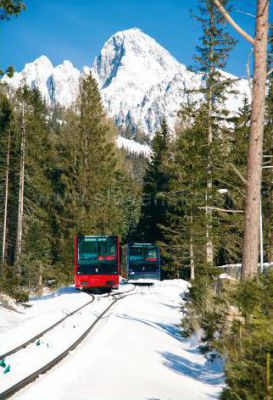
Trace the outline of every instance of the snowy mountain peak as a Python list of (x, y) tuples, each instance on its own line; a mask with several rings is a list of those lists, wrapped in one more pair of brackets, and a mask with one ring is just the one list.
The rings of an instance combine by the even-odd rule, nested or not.
[(154, 84), (169, 76), (173, 76), (178, 70), (185, 70), (185, 67), (180, 64), (161, 46), (152, 38), (137, 28), (130, 29), (118, 32), (109, 39), (103, 47), (100, 54), (94, 61), (93, 68), (101, 84), (101, 88), (105, 88), (115, 83), (122, 84), (129, 78), (132, 84), (131, 86), (135, 86), (142, 90), (149, 88)]
[(26, 64), (27, 65), (31, 65), (33, 64), (37, 66), (38, 67), (53, 68), (53, 65), (47, 56), (43, 55), (39, 57), (32, 63)]
[[(131, 127), (133, 131), (139, 128), (146, 133), (153, 135), (158, 128), (163, 117), (167, 118), (170, 129), (174, 129), (178, 112), (182, 104), (187, 102), (193, 95), (197, 101), (201, 96), (191, 94), (202, 85), (201, 75), (190, 71), (182, 64), (177, 61), (169, 52), (149, 36), (137, 28), (131, 28), (116, 33), (107, 40), (98, 56), (94, 61), (92, 68), (86, 66), (81, 74), (92, 73), (97, 80), (105, 107), (108, 114), (115, 122), (118, 127)], [(19, 73), (15, 73), (13, 78), (4, 77), (3, 80), (8, 83), (11, 89), (16, 89), (25, 83), (31, 87), (39, 89), (47, 103), (51, 105), (58, 104), (68, 108), (76, 99), (79, 88), (80, 71), (74, 67), (72, 63), (66, 60), (55, 68), (46, 56), (41, 56), (31, 63), (25, 65), (24, 69)], [(230, 110), (236, 112), (245, 96), (249, 96), (249, 89), (248, 84), (244, 79), (236, 82), (237, 95), (231, 94), (227, 101), (227, 105)]]
[(174, 126), (176, 117), (181, 104), (185, 99), (185, 87), (196, 88), (200, 86), (200, 78), (195, 74), (188, 71), (185, 66), (181, 64), (165, 49), (149, 36), (136, 28), (117, 32), (104, 45), (99, 56), (94, 60), (93, 70), (100, 87), (102, 96), (109, 114), (113, 117), (118, 126), (131, 126), (134, 130), (136, 126), (146, 132), (153, 134), (160, 124), (161, 119), (165, 116), (169, 121), (172, 130)]
[(71, 62), (67, 60), (55, 67), (53, 65), (47, 56), (42, 55), (31, 63), (27, 63), (24, 68), (20, 73), (15, 72), (14, 76), (10, 78), (6, 76), (3, 79), (14, 91), (24, 84), (26, 84), (33, 89), (38, 88), (46, 102), (49, 104), (60, 104), (66, 107), (70, 106), (77, 97), (79, 80), (80, 76), (80, 71), (75, 68)]

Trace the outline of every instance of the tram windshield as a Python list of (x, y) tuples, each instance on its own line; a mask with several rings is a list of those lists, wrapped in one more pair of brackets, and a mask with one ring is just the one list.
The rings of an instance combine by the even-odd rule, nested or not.
[(153, 262), (157, 261), (157, 250), (156, 246), (152, 245), (134, 245), (130, 247), (130, 251), (129, 258), (130, 256), (130, 261), (148, 261)]
[(84, 237), (79, 237), (78, 242), (78, 265), (87, 265), (91, 263), (94, 264), (100, 264), (100, 262), (115, 262), (117, 258), (117, 246), (115, 237), (104, 237), (82, 236)]

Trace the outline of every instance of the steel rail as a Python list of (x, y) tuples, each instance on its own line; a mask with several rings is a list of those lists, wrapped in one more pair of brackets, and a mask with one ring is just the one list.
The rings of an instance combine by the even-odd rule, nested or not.
[(83, 305), (69, 313), (64, 317), (59, 320), (50, 326), (22, 344), (11, 350), (1, 355), (0, 356), (0, 360), (5, 358), (13, 354), (26, 347), (30, 344), (34, 342), (45, 334), (49, 332), (68, 318), (78, 312), (82, 309), (94, 302), (95, 298), (94, 294), (90, 294), (92, 298), (92, 299)]
[(9, 398), (17, 392), (25, 387), (29, 384), (36, 380), (39, 376), (45, 373), (51, 369), (56, 365), (81, 343), (95, 326), (103, 317), (109, 310), (119, 299), (114, 299), (112, 302), (99, 316), (86, 330), (77, 340), (64, 351), (48, 363), (31, 374), (4, 391), (4, 392), (0, 393), (0, 400), (5, 400)]
[[(124, 292), (112, 293), (111, 294), (114, 298), (114, 299), (110, 304), (97, 318), (85, 331), (77, 340), (64, 351), (52, 360), (45, 365), (12, 386), (0, 394), (0, 400), (5, 400), (9, 398), (23, 388), (37, 379), (41, 375), (45, 373), (51, 369), (56, 365), (63, 359), (83, 341), (90, 332), (109, 310), (112, 307), (120, 300), (128, 296), (133, 295), (129, 293), (134, 291), (136, 287)], [(81, 309), (88, 305), (87, 303), (78, 309), (72, 312), (75, 313)], [(94, 295), (90, 295), (94, 298), (88, 303), (90, 304), (94, 301), (95, 297)], [(51, 329), (47, 328), (46, 332)], [(26, 346), (21, 346), (22, 349)], [(119, 295), (120, 297), (115, 298)], [(66, 318), (70, 316), (69, 314)]]
[[(73, 311), (69, 313), (64, 317), (57, 321), (49, 327), (37, 334), (33, 337), (15, 348), (7, 352), (0, 355), (0, 360), (5, 358), (13, 354), (26, 347), (53, 329), (64, 321), (68, 318), (87, 306), (94, 302), (95, 298), (94, 294), (90, 294), (88, 295), (92, 296), (92, 300), (89, 301), (83, 305)], [(132, 289), (129, 289), (131, 290), (125, 292), (109, 293), (105, 296), (104, 297), (114, 296), (128, 292), (132, 291)]]

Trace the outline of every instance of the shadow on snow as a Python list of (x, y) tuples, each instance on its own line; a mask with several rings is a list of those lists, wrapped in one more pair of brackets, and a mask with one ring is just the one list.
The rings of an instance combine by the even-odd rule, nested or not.
[(220, 369), (220, 365), (215, 364), (208, 361), (203, 365), (192, 361), (182, 356), (178, 355), (168, 352), (160, 353), (164, 359), (164, 365), (165, 365), (177, 373), (182, 375), (187, 376), (204, 383), (212, 385), (220, 385), (223, 381), (223, 376), (222, 369)]
[(80, 293), (80, 291), (76, 289), (75, 288), (74, 286), (70, 286), (68, 287), (64, 287), (59, 289), (54, 292), (38, 297), (34, 297), (30, 299), (31, 301), (46, 300), (58, 297), (65, 294)]
[[(212, 385), (218, 385), (222, 383), (224, 379), (223, 368), (223, 362), (220, 360), (212, 362), (207, 360), (204, 364), (200, 364), (182, 356), (169, 352), (160, 352), (160, 354), (163, 358), (163, 364), (175, 372), (182, 375), (187, 376), (201, 382)], [(176, 340), (190, 344), (189, 339), (184, 340), (181, 336), (179, 327), (174, 325), (157, 322), (153, 322), (148, 320), (135, 318), (125, 314), (121, 314), (116, 317), (135, 321), (141, 323), (163, 332), (169, 335)], [(191, 349), (183, 349), (187, 352), (193, 354), (200, 354), (199, 349), (195, 347)], [(211, 399), (218, 398), (218, 395), (209, 395)]]
[(126, 319), (142, 323), (143, 324), (147, 325), (155, 329), (157, 329), (171, 336), (175, 339), (181, 341), (182, 341), (182, 337), (181, 336), (179, 327), (174, 325), (157, 322), (153, 322), (148, 320), (135, 318), (130, 316), (126, 314), (120, 314), (122, 315), (117, 315), (118, 318)]

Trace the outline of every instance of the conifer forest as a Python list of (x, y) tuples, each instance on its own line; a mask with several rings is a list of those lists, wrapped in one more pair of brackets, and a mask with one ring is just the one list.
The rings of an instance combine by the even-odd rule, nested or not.
[[(124, 115), (123, 126), (107, 112), (97, 78), (91, 69), (85, 69), (80, 77), (77, 96), (69, 106), (47, 101), (37, 85), (30, 85), (27, 81), (16, 88), (8, 83), (17, 73), (1, 56), (0, 116), (0, 293), (26, 304), (32, 294), (42, 295), (44, 288), (52, 290), (73, 284), (73, 243), (75, 235), (118, 235), (122, 247), (129, 242), (156, 243), (161, 249), (161, 280), (186, 280), (189, 285), (179, 309), (181, 313), (179, 332), (182, 340), (199, 335), (198, 350), (212, 363), (220, 359), (224, 362), (225, 383), (219, 398), (225, 400), (273, 400), (273, 37), (272, 2), (268, 0), (254, 0), (256, 12), (252, 17), (253, 32), (248, 32), (240, 25), (240, 14), (235, 12), (237, 2), (229, 0), (199, 0), (191, 8), (192, 19), (200, 31), (190, 71), (199, 75), (201, 84), (192, 88), (185, 85), (174, 125), (162, 114), (157, 128), (151, 134)], [(240, 79), (224, 72), (238, 41), (246, 41), (251, 49), (247, 67), (248, 75), (246, 79), (250, 95), (242, 95), (239, 85), (233, 85)], [(14, 21), (28, 15), (28, 1), (0, 0), (0, 25), (12, 30)], [(149, 148), (149, 154), (138, 153), (117, 145), (119, 139)], [(231, 97), (237, 99), (240, 95), (242, 100), (235, 113), (228, 105)], [(157, 111), (161, 107), (154, 101), (153, 106)], [(182, 38), (176, 37), (177, 47)]]

